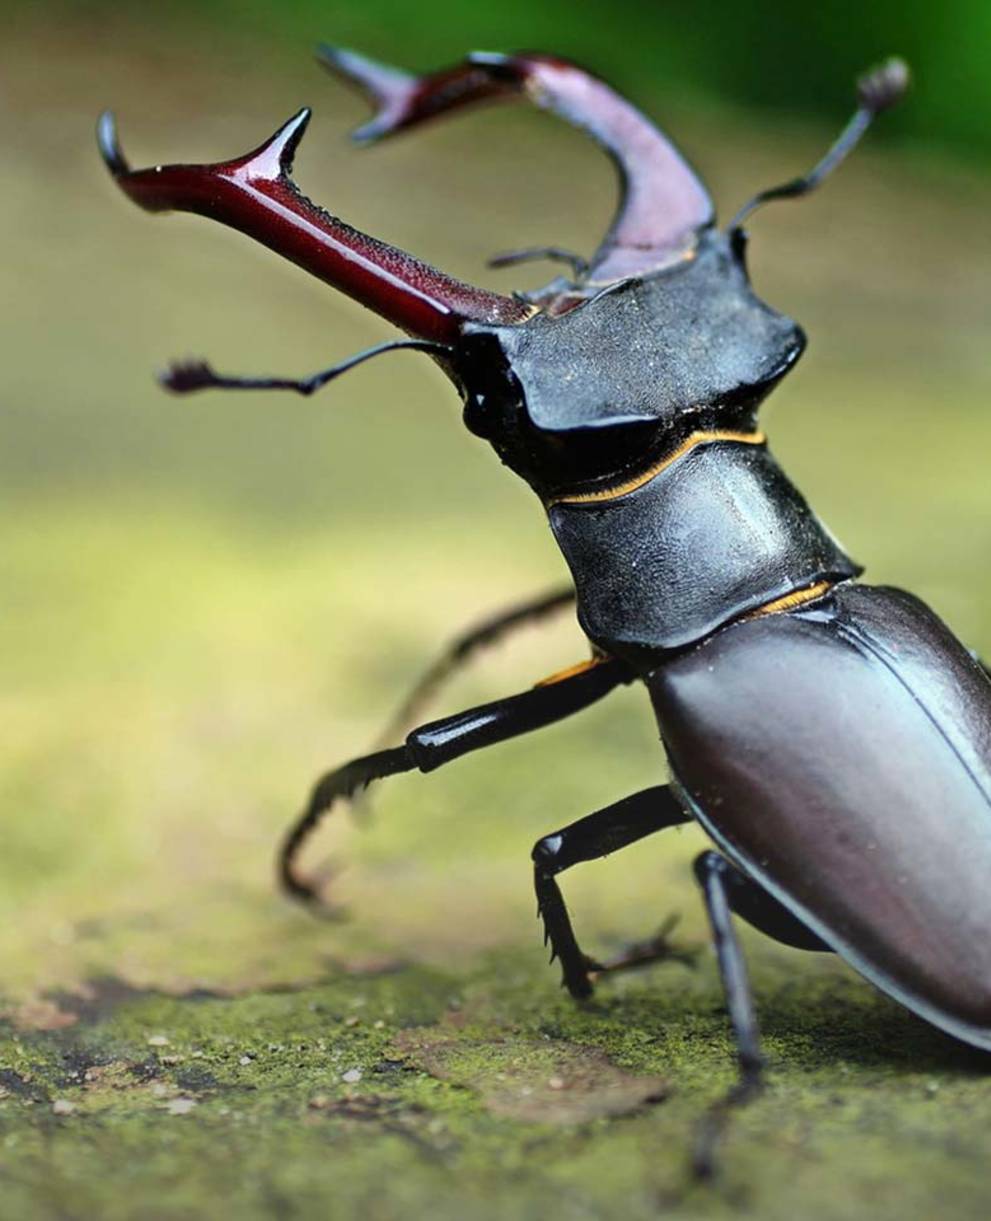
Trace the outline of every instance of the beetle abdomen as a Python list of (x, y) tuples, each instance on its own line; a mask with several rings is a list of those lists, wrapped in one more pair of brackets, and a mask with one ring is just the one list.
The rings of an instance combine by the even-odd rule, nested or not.
[(991, 681), (926, 605), (898, 590), (845, 585), (811, 609), (737, 622), (659, 669), (648, 682), (674, 772), (694, 813), (727, 854), (873, 982), (930, 1021), (973, 1044), (991, 1049)]

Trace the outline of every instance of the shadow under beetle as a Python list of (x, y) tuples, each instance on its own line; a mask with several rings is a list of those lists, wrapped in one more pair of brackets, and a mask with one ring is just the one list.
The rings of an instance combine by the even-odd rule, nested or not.
[(172, 389), (285, 387), (308, 394), (360, 360), (390, 348), (426, 350), (459, 388), (466, 425), (538, 493), (575, 584), (494, 620), (464, 640), (428, 674), (428, 687), (480, 644), (576, 598), (579, 623), (592, 644), (593, 658), (523, 693), (416, 728), (402, 744), (352, 761), (323, 777), (284, 846), (280, 876), (290, 894), (312, 901), (315, 889), (293, 868), (299, 845), (329, 807), (379, 778), (417, 768), (426, 773), (460, 756), (560, 720), (636, 679), (646, 684), (670, 765), (672, 782), (628, 797), (539, 840), (533, 853), (540, 916), (571, 995), (586, 998), (598, 973), (665, 954), (663, 940), (605, 964), (580, 950), (556, 879), (561, 872), (666, 828), (696, 819), (717, 845), (694, 863), (713, 933), (739, 1060), (738, 1098), (759, 1088), (762, 1063), (752, 999), (730, 912), (789, 946), (838, 953), (879, 988), (926, 1020), (976, 1047), (991, 1048), (991, 688), (984, 669), (924, 604), (905, 592), (856, 583), (860, 572), (772, 458), (756, 422), (757, 407), (804, 350), (801, 328), (754, 296), (746, 274), (743, 220), (759, 203), (809, 192), (850, 151), (873, 117), (903, 94), (908, 70), (894, 59), (858, 82), (858, 110), (836, 143), (811, 173), (758, 195), (722, 230), (703, 186), (663, 134), (607, 85), (570, 63), (546, 56), (477, 54), (450, 70), (418, 78), (342, 50), (323, 50), (324, 64), (371, 95), (378, 113), (354, 135), (368, 142), (477, 100), (521, 95), (584, 128), (609, 151), (619, 171), (622, 200), (609, 232), (590, 261), (554, 248), (503, 255), (500, 264), (545, 256), (570, 264), (570, 272), (534, 293), (505, 296), (468, 286), (346, 225), (305, 199), (288, 175), (310, 113), (303, 109), (258, 150), (225, 164), (130, 170), (120, 150), (110, 114), (100, 119), (100, 149), (123, 191), (145, 209), (197, 211), (245, 232), (378, 312), (413, 337), (375, 348), (307, 380), (221, 377), (205, 363), (174, 365), (162, 380)]

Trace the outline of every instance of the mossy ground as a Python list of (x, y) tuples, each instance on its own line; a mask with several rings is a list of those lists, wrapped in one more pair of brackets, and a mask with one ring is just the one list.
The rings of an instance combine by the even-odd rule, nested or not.
[[(341, 151), (340, 133), (360, 108), (320, 78), (251, 80), (209, 71), (199, 52), (114, 37), (98, 48), (48, 30), (46, 100), (39, 106), (28, 46), (15, 45), (2, 79), (24, 121), (6, 131), (0, 222), (20, 239), (6, 257), (15, 290), (3, 296), (4, 515), (4, 849), (0, 863), (0, 1215), (5, 1218), (446, 1217), (986, 1217), (991, 1138), (989, 1061), (925, 1027), (830, 959), (800, 955), (744, 933), (772, 1070), (770, 1092), (733, 1121), (713, 1185), (692, 1183), (687, 1159), (698, 1120), (732, 1080), (731, 1044), (688, 862), (704, 842), (697, 831), (672, 832), (564, 879), (580, 932), (594, 950), (644, 936), (677, 910), (680, 942), (701, 949), (695, 968), (674, 962), (604, 984), (592, 1004), (572, 1005), (543, 961), (528, 880), (528, 848), (540, 834), (664, 776), (643, 693), (628, 690), (575, 720), (428, 777), (400, 777), (377, 793), (365, 832), (328, 826), (309, 859), (344, 863), (333, 885), (347, 918), (318, 922), (275, 895), (272, 849), (315, 772), (363, 750), (423, 664), (458, 626), (563, 575), (535, 503), (459, 425), (454, 397), (428, 363), (397, 355), (306, 403), (277, 398), (166, 400), (148, 375), (169, 354), (203, 350), (221, 369), (303, 371), (381, 338), (381, 326), (246, 244), (194, 220), (150, 221), (114, 195), (91, 150), (90, 117), (112, 100), (136, 161), (240, 152), (313, 93), (324, 101), (298, 162), (306, 190), (362, 224), (471, 278), (488, 250), (547, 241), (587, 248), (608, 212), (611, 184), (582, 142), (514, 111), (483, 115), (361, 160)], [(758, 289), (809, 326), (814, 347), (767, 417), (775, 450), (873, 578), (908, 585), (932, 602), (970, 644), (991, 653), (987, 237), (988, 184), (867, 152), (820, 199), (761, 218), (752, 256)], [(809, 161), (825, 133), (804, 130), (760, 136), (737, 120), (719, 129), (686, 115), (679, 129), (729, 202)], [(566, 620), (490, 657), (444, 696), (451, 709), (515, 689), (582, 656), (583, 644)], [(462, 172), (450, 216), (436, 222), (452, 164)]]

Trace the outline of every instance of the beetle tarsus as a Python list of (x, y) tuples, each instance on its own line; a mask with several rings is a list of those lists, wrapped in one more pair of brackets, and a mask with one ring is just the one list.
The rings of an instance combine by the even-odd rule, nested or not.
[(719, 1150), (723, 1142), (733, 1112), (746, 1106), (764, 1093), (765, 1085), (761, 1064), (742, 1071), (740, 1078), (728, 1092), (707, 1110), (697, 1126), (691, 1152), (691, 1172), (694, 1179), (701, 1182), (710, 1182), (719, 1175)]
[(308, 906), (319, 906), (323, 901), (318, 887), (298, 873), (295, 862), (305, 843), (337, 802), (350, 800), (355, 793), (375, 780), (413, 769), (416, 765), (406, 747), (399, 747), (356, 759), (322, 776), (315, 785), (305, 809), (285, 837), (278, 856), (278, 875), (281, 889), (290, 897)]
[(646, 940), (632, 943), (624, 948), (622, 952), (593, 968), (595, 975), (603, 975), (638, 969), (661, 962), (675, 961), (687, 966), (695, 966), (699, 955), (699, 948), (694, 946), (680, 946), (670, 940), (670, 934), (679, 922), (679, 915), (673, 914), (664, 920), (656, 933)]

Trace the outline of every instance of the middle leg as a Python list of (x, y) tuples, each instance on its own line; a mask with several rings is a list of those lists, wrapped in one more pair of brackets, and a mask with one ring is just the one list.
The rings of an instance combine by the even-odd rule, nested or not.
[(539, 914), (544, 924), (545, 944), (551, 944), (552, 958), (560, 960), (563, 976), (562, 983), (576, 999), (587, 998), (593, 990), (590, 974), (659, 957), (657, 953), (603, 965), (586, 956), (578, 945), (556, 876), (576, 864), (605, 856), (659, 830), (691, 821), (667, 786), (656, 786), (627, 797), (539, 840), (533, 849), (534, 879)]

